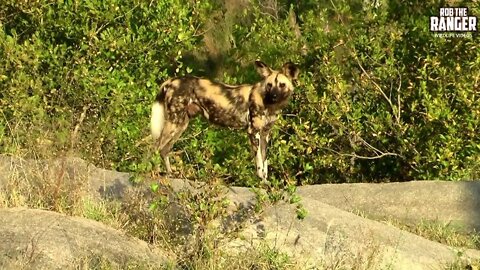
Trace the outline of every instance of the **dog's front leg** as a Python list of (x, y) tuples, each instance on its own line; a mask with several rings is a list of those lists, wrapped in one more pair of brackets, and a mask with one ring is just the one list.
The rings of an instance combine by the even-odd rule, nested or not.
[(264, 131), (258, 130), (253, 130), (249, 133), (249, 137), (251, 144), (252, 148), (252, 152), (253, 152), (255, 156), (256, 170), (257, 174), (263, 181), (267, 181), (268, 171), (268, 163), (266, 155), (267, 155), (267, 147), (268, 133)]

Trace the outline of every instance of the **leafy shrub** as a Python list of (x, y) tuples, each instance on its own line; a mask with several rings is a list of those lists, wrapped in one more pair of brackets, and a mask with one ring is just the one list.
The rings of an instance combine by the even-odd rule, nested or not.
[[(85, 155), (96, 161), (110, 161), (115, 167), (126, 168), (126, 161), (143, 153), (132, 145), (145, 134), (144, 127), (148, 124), (149, 106), (156, 93), (157, 81), (167, 77), (168, 69), (180, 59), (183, 51), (190, 50), (198, 41), (194, 36), (195, 27), (194, 20), (190, 15), (196, 7), (192, 4), (181, 5), (181, 1), (166, 1), (138, 3), (134, 1), (92, 1), (82, 5), (74, 1), (59, 2), (46, 5), (41, 1), (24, 3), (11, 2), (3, 7), (2, 13), (5, 18), (1, 33), (2, 59), (2, 106), (3, 120), (12, 123), (23, 122), (24, 131), (35, 126), (39, 131), (47, 129), (59, 130), (53, 139), (60, 148), (65, 147), (70, 133), (83, 109), (88, 113), (82, 127), (84, 138), (79, 144)], [(44, 134), (33, 134), (23, 139), (28, 140)], [(172, 19), (176, 21), (175, 27), (171, 26)]]
[[(276, 68), (288, 60), (298, 63), (302, 69), (301, 80), (292, 101), (275, 128), (269, 154), (273, 184), (280, 185), (338, 182), (389, 181), (420, 179), (446, 179), (455, 180), (477, 178), (480, 165), (480, 137), (476, 134), (480, 124), (479, 80), (480, 68), (480, 48), (477, 35), (467, 38), (437, 38), (428, 31), (428, 17), (437, 13), (442, 4), (436, 1), (395, 3), (387, 1), (303, 1), (294, 4), (290, 1), (165, 1), (89, 1), (81, 4), (75, 1), (45, 3), (41, 1), (20, 2), (7, 0), (0, 10), (0, 146), (2, 152), (42, 156), (74, 150), (99, 165), (126, 171), (147, 172), (162, 164), (147, 139), (150, 105), (158, 89), (159, 83), (168, 77), (190, 73), (217, 76), (228, 83), (254, 83), (259, 79), (251, 64), (258, 57)], [(175, 148), (175, 163), (182, 176), (216, 175), (238, 185), (254, 185), (257, 181), (245, 134), (213, 127), (196, 118)], [(471, 13), (480, 14), (478, 7), (465, 2)]]

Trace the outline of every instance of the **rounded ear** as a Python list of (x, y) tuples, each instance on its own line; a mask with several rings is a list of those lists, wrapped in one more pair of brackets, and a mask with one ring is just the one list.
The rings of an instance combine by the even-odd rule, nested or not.
[(264, 78), (269, 76), (270, 74), (271, 76), (272, 71), (264, 62), (260, 61), (256, 60), (258, 61), (255, 61), (255, 64), (257, 72)]
[(300, 71), (298, 67), (294, 64), (292, 62), (288, 62), (284, 64), (282, 68), (282, 73), (286, 75), (290, 80), (295, 81), (298, 79), (298, 75)]

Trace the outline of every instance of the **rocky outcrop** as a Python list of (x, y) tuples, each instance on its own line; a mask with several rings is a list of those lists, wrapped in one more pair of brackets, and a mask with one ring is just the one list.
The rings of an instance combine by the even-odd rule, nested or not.
[(455, 182), (451, 181), (411, 181), (413, 182), (369, 184), (365, 183), (351, 184), (331, 184), (300, 187), (297, 192), (301, 197), (325, 203), (347, 211), (362, 213), (369, 217), (377, 219), (393, 219), (412, 224), (427, 221), (439, 222), (445, 224), (449, 224), (458, 228), (470, 231), (480, 231), (480, 181)]
[[(295, 206), (283, 203), (267, 206), (261, 214), (251, 214), (255, 203), (255, 196), (248, 188), (226, 187), (226, 196), (232, 202), (231, 216), (223, 223), (227, 226), (240, 220), (244, 223), (240, 238), (223, 243), (223, 247), (234, 252), (253, 245), (267, 244), (289, 254), (307, 266), (356, 268), (365, 269), (385, 268), (394, 269), (438, 269), (459, 259), (480, 259), (480, 251), (452, 247), (428, 240), (385, 223), (369, 219), (373, 217), (377, 220), (389, 218), (412, 224), (427, 220), (455, 224), (467, 230), (479, 229), (480, 221), (480, 182), (461, 182), (421, 181), (402, 183), (321, 185), (298, 188), (297, 194), (301, 196), (303, 207), (309, 212), (304, 220), (297, 219)], [(0, 255), (4, 258), (26, 256), (39, 265), (62, 266), (60, 262), (54, 261), (57, 257), (67, 262), (92, 253), (104, 255), (119, 263), (138, 260), (150, 264), (159, 265), (166, 261), (165, 252), (152, 251), (145, 242), (127, 237), (120, 232), (93, 221), (39, 210), (19, 209), (0, 209)], [(148, 194), (146, 186), (131, 184), (129, 174), (100, 169), (76, 158), (59, 159), (52, 161), (27, 161), (0, 155), (0, 187), (11, 184), (12, 180), (28, 181), (36, 177), (55, 177), (83, 183), (85, 194), (95, 199), (122, 199), (133, 189)], [(188, 180), (171, 179), (167, 192), (176, 192), (183, 189), (197, 190)], [(172, 207), (168, 213), (176, 223), (182, 207)]]
[(62, 214), (43, 210), (19, 208), (0, 209), (0, 268), (5, 269), (10, 261), (17, 264), (20, 262), (26, 269), (69, 269), (77, 267), (82, 259), (97, 258), (103, 259), (118, 266), (141, 265), (156, 266), (160, 267), (168, 262), (166, 254), (157, 249), (153, 249), (146, 243), (135, 238), (127, 236), (122, 232), (108, 227), (101, 223), (83, 218), (67, 216)]

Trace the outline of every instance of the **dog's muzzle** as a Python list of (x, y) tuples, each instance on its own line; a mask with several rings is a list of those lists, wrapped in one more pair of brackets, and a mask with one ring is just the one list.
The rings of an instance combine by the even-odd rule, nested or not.
[(279, 96), (275, 91), (270, 91), (266, 93), (265, 98), (265, 103), (269, 104), (273, 104), (277, 102), (278, 102)]

